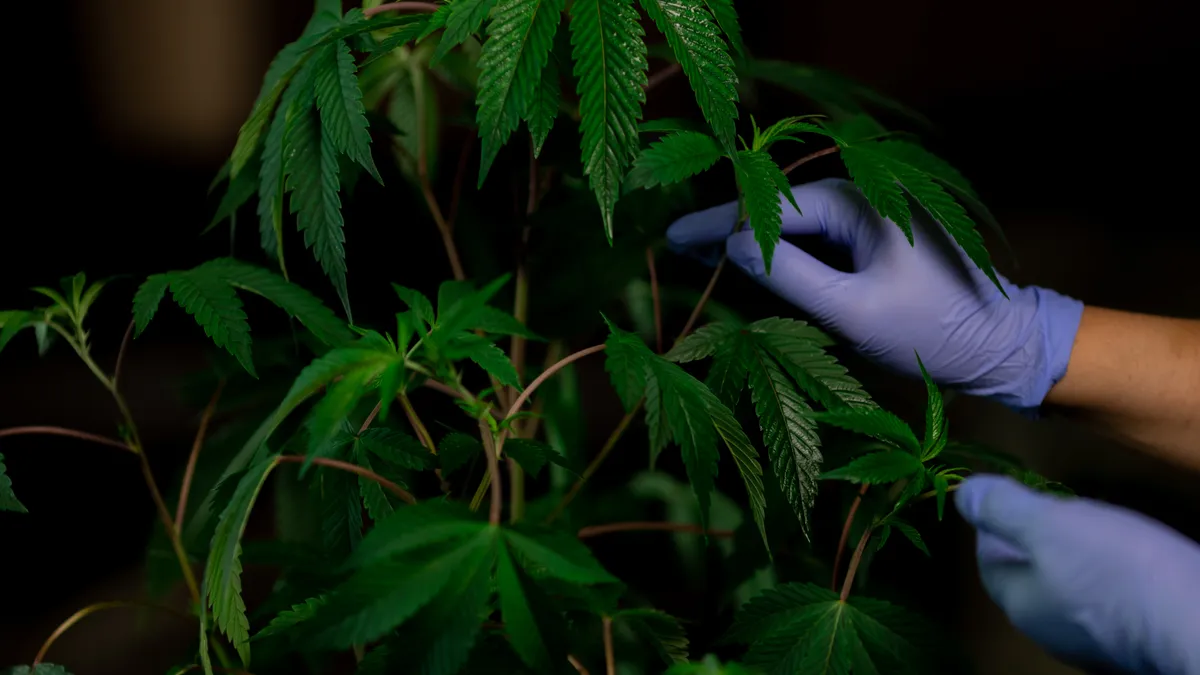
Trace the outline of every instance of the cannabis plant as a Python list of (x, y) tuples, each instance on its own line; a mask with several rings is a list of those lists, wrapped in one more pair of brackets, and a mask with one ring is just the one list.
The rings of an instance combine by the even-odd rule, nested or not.
[[(87, 324), (96, 298), (112, 285), (75, 275), (56, 288), (39, 286), (40, 307), (0, 313), (0, 350), (29, 327), (40, 351), (65, 343), (111, 394), (120, 420), (115, 437), (33, 426), (0, 432), (71, 434), (136, 456), (161, 523), (146, 560), (154, 593), (184, 586), (191, 604), (159, 607), (194, 619), (196, 643), (171, 672), (335, 673), (847, 673), (960, 673), (933, 624), (865, 591), (866, 570), (880, 548), (901, 539), (929, 553), (911, 517), (922, 509), (942, 520), (947, 496), (974, 465), (1041, 480), (1000, 455), (950, 440), (942, 393), (926, 375), (925, 415), (917, 429), (879, 405), (830, 354), (831, 338), (796, 317), (746, 318), (709, 300), (724, 261), (701, 294), (660, 283), (654, 263), (668, 218), (692, 208), (695, 181), (741, 205), (730, 231), (751, 225), (769, 270), (794, 168), (818, 158), (833, 173), (838, 159), (872, 206), (910, 237), (914, 210), (935, 218), (990, 280), (1000, 285), (976, 223), (995, 223), (966, 178), (915, 140), (920, 116), (848, 79), (808, 66), (755, 59), (742, 37), (732, 0), (463, 0), (377, 4), (342, 11), (341, 3), (319, 0), (304, 33), (277, 54), (215, 186), (224, 189), (211, 226), (256, 219), (263, 250), (151, 275), (137, 287), (122, 354), (151, 326), (168, 293), (220, 350), (212, 369), (186, 386), (210, 399), (186, 467), (166, 491), (160, 487), (121, 387), (120, 357), (112, 370), (94, 359)], [(431, 221), (444, 243), (449, 279), (411, 278), (398, 266), (387, 322), (354, 322), (343, 207), (360, 180), (383, 181), (424, 201), (427, 213), (408, 213), (407, 228)], [(602, 360), (624, 414), (598, 449), (583, 434), (579, 360)], [(651, 604), (660, 594), (640, 573), (655, 566), (685, 594), (711, 565), (724, 569), (711, 612), (679, 618)], [(138, 604), (115, 599), (73, 614), (16, 673), (89, 672), (53, 644), (57, 636), (94, 612)], [(639, 536), (676, 542), (619, 575), (593, 555), (593, 542)], [(646, 98), (671, 77), (687, 79), (697, 116), (643, 120)], [(738, 100), (763, 84), (799, 93), (811, 108), (803, 115), (748, 114)], [(258, 295), (287, 314), (290, 328), (278, 342), (252, 335), (242, 299)], [(295, 230), (328, 281), (308, 290), (292, 282), (286, 255)], [(475, 203), (500, 173), (513, 174), (514, 217)], [(20, 482), (0, 465), (0, 510), (23, 512)], [(274, 539), (243, 538), (254, 509), (272, 512)], [(243, 594), (243, 565), (271, 569), (274, 583)], [(593, 485), (611, 455), (645, 469)], [(474, 274), (459, 253), (465, 227), (479, 241)], [(456, 128), (470, 131), (462, 151), (440, 152)], [(665, 326), (678, 306), (691, 306), (686, 324)], [(845, 524), (816, 528), (814, 515), (826, 512)], [(369, 241), (371, 223), (355, 223), (354, 237)], [(442, 155), (460, 158), (437, 171)], [(607, 395), (587, 393), (590, 408)]]

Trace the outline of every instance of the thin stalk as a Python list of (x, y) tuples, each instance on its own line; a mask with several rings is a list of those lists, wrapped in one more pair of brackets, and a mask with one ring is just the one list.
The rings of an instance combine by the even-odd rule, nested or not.
[(606, 675), (616, 675), (616, 666), (613, 641), (612, 628), (612, 619), (608, 616), (604, 616), (602, 625), (606, 670)]
[(873, 531), (869, 526), (864, 532), (859, 541), (849, 563), (848, 571), (840, 593), (840, 601), (845, 602), (849, 595), (855, 576), (863, 555), (866, 546)]
[(130, 341), (135, 324), (135, 320), (131, 320), (123, 336), (118, 352), (111, 381), (114, 388), (116, 388), (122, 368), (127, 347)]
[(727, 262), (727, 256), (722, 254), (700, 298), (695, 306), (684, 327), (676, 339), (676, 343), (691, 332), (702, 313), (704, 308), (711, 296), (718, 280)]
[(365, 9), (363, 13), (368, 18), (381, 13), (390, 11), (414, 13), (432, 13), (437, 11), (438, 7), (435, 3), (427, 2), (393, 2), (384, 4), (371, 8)]
[(655, 331), (656, 343), (656, 351), (661, 354), (663, 351), (663, 322), (660, 293), (659, 285), (657, 277), (655, 261), (653, 248), (649, 246), (646, 249), (646, 257), (652, 296)]
[(131, 452), (135, 454), (138, 452), (122, 441), (103, 436), (61, 427), (41, 425), (43, 426), (25, 426), (0, 429), (0, 437), (24, 435), (56, 435), (94, 442), (103, 445)]
[(437, 449), (429, 432), (417, 414), (409, 399), (405, 393), (400, 393), (397, 397), (409, 421), (422, 444), (433, 454), (437, 455)]
[(797, 160), (782, 170), (785, 176), (789, 174), (798, 167), (811, 161), (818, 158), (838, 152), (841, 146), (833, 146), (812, 153), (802, 157)]
[[(937, 490), (931, 490), (920, 494), (912, 501), (915, 502), (935, 497), (937, 494)], [(962, 482), (947, 486), (946, 493), (954, 492), (961, 487)]]
[(480, 435), (487, 461), (489, 474), (493, 477), (490, 487), (491, 495), (491, 504), (489, 514), (489, 523), (494, 527), (499, 525), (501, 517), (503, 501), (501, 482), (499, 475), (498, 447), (494, 442), (490, 427), (485, 421), (479, 420)]
[(360, 435), (365, 432), (369, 428), (380, 412), (382, 405), (382, 400), (376, 404), (362, 424), (358, 432)]
[(648, 77), (647, 82), (643, 88), (647, 92), (658, 86), (667, 80), (679, 74), (682, 70), (682, 66), (678, 63), (673, 63), (654, 74)]
[(600, 451), (544, 521), (547, 525), (559, 517), (615, 447), (618, 441), (643, 405), (644, 401), (639, 401), (637, 405), (623, 417), (605, 442)]
[(866, 493), (869, 488), (869, 484), (864, 483), (861, 487), (850, 508), (846, 517), (837, 547), (832, 570), (831, 590), (837, 590), (837, 582), (842, 559), (852, 526), (854, 517)]
[[(600, 344), (577, 351), (563, 358), (545, 370), (537, 377), (530, 384), (512, 404), (506, 416), (507, 419), (518, 413), (525, 403), (542, 384), (556, 373), (573, 362), (587, 356), (604, 350), (606, 345)], [(501, 435), (500, 443), (501, 447), (505, 435)]]
[(175, 515), (174, 525), (177, 531), (182, 531), (183, 522), (189, 494), (200, 452), (203, 446), (208, 426), (213, 415), (226, 381), (223, 377), (219, 382), (202, 415), (199, 427), (196, 434), (183, 477)]
[[(455, 279), (461, 281), (465, 279), (465, 275), (449, 222), (444, 217), (434, 194), (428, 173), (427, 143), (425, 123), (425, 95), (422, 76), (418, 64), (415, 60), (411, 65), (415, 107), (418, 146), (417, 155), (418, 176), (423, 196), (440, 233)], [(423, 5), (427, 3), (390, 3), (394, 5)]]
[(574, 655), (568, 655), (567, 659), (571, 666), (574, 667), (579, 675), (590, 675), (588, 670)]
[[(327, 458), (313, 458), (310, 463), (342, 470), (372, 480), (391, 492), (403, 501), (411, 505), (416, 504), (415, 497), (395, 483), (366, 468), (344, 461)], [(282, 455), (275, 458), (278, 463), (303, 463), (310, 460), (304, 455)]]
[(195, 617), (164, 606), (149, 603), (133, 601), (110, 601), (92, 604), (77, 611), (60, 624), (43, 643), (32, 663), (34, 667), (41, 664), (52, 645), (68, 630), (80, 621), (90, 615), (98, 612), (110, 609), (130, 607), (149, 608), (159, 610), (185, 620), (194, 620)]
[(509, 456), (506, 460), (509, 476), (510, 523), (516, 523), (523, 519), (525, 511), (525, 474), (523, 468)]
[(642, 531), (662, 531), (699, 534), (721, 538), (730, 538), (736, 535), (733, 530), (721, 529), (706, 529), (698, 525), (666, 522), (622, 522), (584, 527), (578, 531), (577, 537), (583, 539), (610, 533)]

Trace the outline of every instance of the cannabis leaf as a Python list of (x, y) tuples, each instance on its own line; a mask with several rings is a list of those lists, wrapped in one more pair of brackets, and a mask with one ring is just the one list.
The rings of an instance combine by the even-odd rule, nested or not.
[(255, 371), (250, 356), (250, 329), (235, 290), (245, 290), (265, 298), (298, 320), (323, 342), (333, 346), (348, 344), (353, 336), (345, 324), (317, 298), (301, 287), (293, 284), (264, 269), (231, 258), (220, 258), (202, 264), (190, 270), (151, 275), (138, 289), (133, 304), (136, 336), (141, 334), (155, 315), (168, 288), (179, 305), (195, 318), (217, 345), (229, 351), (252, 375)]
[(799, 212), (799, 208), (793, 197), (786, 177), (768, 154), (761, 151), (749, 150), (738, 153), (738, 161), (736, 165), (738, 181), (742, 189), (747, 217), (763, 254), (766, 273), (770, 274), (774, 250), (781, 234), (782, 222), (782, 206), (779, 199), (781, 192)]
[(540, 473), (541, 469), (549, 463), (570, 468), (565, 459), (548, 444), (528, 439), (516, 438), (509, 438), (504, 445), (504, 453), (518, 463), (527, 473), (536, 478)]
[(662, 611), (651, 609), (627, 609), (616, 612), (611, 618), (615, 621), (627, 622), (634, 630), (652, 642), (661, 657), (667, 665), (687, 663), (689, 642), (685, 629), (678, 619)]
[(911, 244), (913, 240), (911, 217), (905, 192), (912, 196), (947, 232), (959, 245), (974, 264), (1006, 295), (996, 275), (982, 238), (971, 219), (961, 205), (939, 185), (931, 175), (910, 163), (912, 155), (906, 144), (883, 140), (842, 145), (841, 156), (853, 180), (880, 215), (893, 220), (903, 231)]
[(446, 435), (438, 445), (440, 465), (443, 477), (447, 477), (466, 464), (469, 460), (482, 454), (483, 448), (479, 439), (457, 432)]
[(12, 488), (12, 484), (11, 480), (6, 473), (6, 468), (3, 461), (4, 456), (0, 453), (0, 510), (13, 511), (21, 513), (27, 513), (27, 509), (17, 498)]
[(626, 180), (625, 189), (648, 188), (663, 184), (677, 183), (710, 169), (725, 153), (715, 139), (705, 133), (681, 131), (663, 137), (639, 154)]
[(754, 598), (741, 609), (725, 640), (751, 644), (745, 659), (748, 666), (760, 668), (767, 674), (841, 675), (852, 672), (915, 674), (929, 672), (926, 660), (909, 638), (923, 627), (921, 622), (896, 606), (875, 599), (852, 597), (843, 602), (835, 592), (810, 584), (788, 583), (767, 591)]
[(543, 627), (549, 627), (560, 622), (559, 617), (550, 614), (548, 610), (549, 601), (528, 575), (516, 565), (507, 547), (500, 552), (496, 577), (501, 615), (505, 625), (505, 630), (514, 649), (525, 663), (536, 672), (553, 672), (555, 668), (553, 664), (562, 660), (551, 655), (549, 647), (555, 646), (543, 636)]
[(252, 640), (259, 640), (267, 637), (280, 635), (289, 631), (297, 625), (312, 618), (318, 609), (326, 604), (329, 599), (325, 596), (318, 596), (308, 599), (301, 603), (295, 604), (289, 609), (281, 612), (261, 630), (253, 636)]
[(759, 675), (756, 671), (752, 671), (739, 664), (731, 662), (723, 664), (714, 656), (710, 654), (705, 657), (703, 661), (691, 663), (676, 664), (666, 671), (663, 675)]
[(322, 134), (329, 136), (335, 149), (345, 154), (364, 168), (378, 181), (382, 181), (371, 155), (370, 145), (371, 141), (353, 56), (345, 41), (336, 41), (321, 49), (316, 58), (318, 66), (315, 73), (314, 88), (322, 126)]
[(543, 146), (551, 130), (558, 115), (562, 96), (559, 67), (553, 53), (551, 53), (523, 115), (533, 140), (535, 158), (539, 157)]
[(920, 460), (915, 456), (906, 452), (886, 451), (870, 454), (857, 458), (845, 466), (821, 475), (822, 479), (842, 479), (857, 483), (890, 483), (923, 472), (924, 468)]
[(736, 121), (738, 116), (737, 76), (734, 71), (734, 65), (716, 22), (705, 6), (704, 0), (641, 0), (641, 4), (651, 19), (665, 36), (670, 47), (693, 89), (698, 105), (725, 151), (732, 154), (736, 151), (734, 143)]
[(746, 52), (736, 10), (733, 5), (733, 0), (704, 0), (704, 4), (713, 15), (735, 53), (740, 56), (745, 56)]
[(208, 606), (212, 607), (214, 624), (227, 636), (241, 657), (243, 664), (248, 665), (250, 657), (249, 628), (245, 605), (241, 595), (241, 538), (245, 530), (251, 509), (270, 472), (277, 464), (276, 458), (269, 458), (250, 468), (238, 483), (231, 499), (222, 512), (214, 534), (206, 566), (205, 578), (208, 595)]
[[(523, 115), (530, 110), (542, 85), (542, 80), (566, 0), (503, 0), (488, 27), (488, 36), (479, 59), (478, 104), (477, 124), (483, 147), (479, 179), (481, 185), (498, 152), (518, 125)], [(544, 125), (547, 132), (553, 117)], [(451, 26), (458, 13), (451, 14)]]
[(449, 4), (449, 9), (445, 19), (445, 30), (433, 55), (431, 63), (435, 64), (443, 58), (455, 47), (466, 41), (470, 36), (478, 31), (491, 10), (497, 4), (497, 0), (458, 0)]
[(469, 359), (489, 374), (495, 376), (500, 383), (510, 387), (520, 388), (519, 378), (514, 366), (505, 352), (489, 340), (470, 334), (463, 334), (445, 342), (443, 349), (443, 355), (451, 360)]
[(932, 556), (919, 532), (911, 525), (893, 515), (883, 520), (877, 527), (879, 535), (875, 546), (876, 550), (882, 549), (888, 540), (893, 529), (899, 531), (915, 547), (927, 556)]
[(945, 415), (943, 398), (941, 393), (924, 366), (918, 353), (917, 360), (927, 391), (927, 398), (924, 440), (922, 444), (921, 460), (924, 462), (934, 458), (944, 449), (948, 440), (948, 420)]
[(631, 0), (576, 0), (570, 8), (571, 40), (580, 100), (583, 165), (599, 203), (607, 237), (611, 243), (613, 232), (613, 213), (620, 191), (620, 182), (638, 150), (637, 124), (641, 118), (648, 67), (642, 30)]

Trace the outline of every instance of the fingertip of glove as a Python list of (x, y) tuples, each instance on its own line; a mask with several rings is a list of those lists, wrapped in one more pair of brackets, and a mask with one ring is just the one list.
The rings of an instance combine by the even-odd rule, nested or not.
[(752, 232), (747, 230), (736, 233), (728, 237), (726, 241), (726, 250), (729, 260), (737, 266), (752, 276), (760, 277), (766, 274), (761, 249)]
[(985, 506), (985, 502), (992, 493), (998, 490), (1003, 491), (1022, 487), (1018, 482), (1007, 476), (988, 474), (977, 474), (966, 479), (955, 493), (955, 504), (963, 518), (976, 525), (983, 517)]

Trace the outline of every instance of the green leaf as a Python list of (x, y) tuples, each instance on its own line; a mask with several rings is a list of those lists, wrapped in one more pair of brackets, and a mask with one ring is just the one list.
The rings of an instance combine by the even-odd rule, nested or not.
[(6, 468), (3, 461), (4, 456), (0, 453), (0, 510), (11, 511), (22, 513), (28, 513), (27, 509), (17, 498), (12, 488), (12, 484), (11, 480), (6, 473)]
[(861, 386), (834, 357), (823, 350), (833, 342), (825, 334), (802, 321), (778, 318), (768, 318), (751, 323), (746, 330), (756, 343), (766, 348), (790, 376), (808, 396), (827, 409), (875, 407), (874, 402)]
[(514, 366), (505, 352), (490, 341), (471, 334), (463, 334), (453, 344), (453, 359), (468, 358), (486, 372), (496, 377), (501, 384), (520, 389), (519, 377)]
[(17, 666), (5, 671), (5, 675), (72, 675), (64, 666), (44, 662), (34, 666)]
[(737, 76), (734, 71), (734, 65), (717, 24), (706, 8), (704, 0), (641, 0), (641, 4), (649, 16), (664, 35), (693, 90), (698, 105), (725, 151), (732, 155), (735, 151), (735, 129), (738, 116)]
[(268, 476), (277, 463), (277, 458), (269, 458), (251, 467), (239, 482), (229, 502), (223, 510), (214, 534), (206, 565), (205, 579), (208, 592), (208, 605), (212, 608), (214, 625), (225, 634), (238, 652), (244, 665), (249, 665), (250, 656), (249, 635), (249, 623), (244, 602), (241, 596), (241, 538), (245, 531), (251, 509)]
[(610, 334), (605, 343), (605, 369), (609, 373), (612, 384), (623, 404), (626, 411), (631, 411), (644, 396), (647, 389), (648, 363), (653, 354), (637, 336), (620, 330), (609, 321)]
[(878, 439), (915, 455), (920, 453), (920, 443), (907, 424), (893, 414), (880, 408), (862, 407), (860, 408), (842, 408), (812, 415), (817, 421)]
[(504, 453), (515, 461), (528, 473), (536, 478), (540, 473), (541, 469), (549, 463), (569, 468), (568, 464), (564, 458), (548, 444), (538, 441), (520, 438), (509, 438), (504, 445)]
[(134, 338), (140, 336), (156, 313), (170, 283), (170, 275), (162, 274), (150, 275), (139, 287), (134, 297), (133, 304), (133, 309), (135, 324)]
[(314, 81), (316, 104), (320, 113), (322, 135), (329, 137), (335, 150), (345, 154), (369, 172), (378, 181), (383, 183), (371, 155), (371, 141), (354, 60), (349, 47), (344, 41), (336, 41), (321, 49), (315, 57), (317, 64)]
[(193, 317), (217, 346), (226, 349), (252, 376), (257, 377), (252, 360), (250, 330), (246, 315), (233, 287), (198, 268), (190, 271), (169, 274), (169, 287), (176, 302)]
[(821, 479), (842, 479), (857, 483), (866, 483), (877, 484), (894, 482), (921, 472), (924, 468), (918, 458), (905, 452), (885, 451), (870, 454), (857, 458), (847, 465), (821, 475)]
[(271, 116), (293, 77), (301, 68), (309, 56), (297, 43), (291, 43), (283, 48), (269, 67), (265, 77), (263, 89), (255, 103), (250, 115), (239, 130), (238, 137), (230, 158), (230, 178), (235, 180), (245, 165), (251, 160)]
[(811, 525), (809, 515), (816, 498), (818, 488), (817, 483), (822, 456), (815, 422), (809, 416), (812, 410), (796, 391), (782, 370), (764, 348), (755, 348), (749, 370), (749, 385), (765, 443), (781, 488), (799, 521), (806, 536), (811, 536)]
[(440, 465), (444, 479), (466, 464), (469, 460), (482, 454), (483, 450), (481, 442), (476, 438), (460, 433), (451, 433), (444, 437), (438, 445)]
[(553, 53), (551, 53), (523, 115), (531, 135), (534, 146), (534, 158), (538, 157), (558, 115), (562, 96), (559, 67)]
[(663, 416), (673, 439), (680, 447), (687, 474), (699, 502), (702, 525), (707, 526), (710, 500), (718, 470), (717, 437), (708, 403), (717, 400), (707, 401), (702, 392), (710, 393), (704, 385), (675, 365), (660, 359), (651, 362), (651, 371), (661, 391)]
[[(503, 0), (496, 9), (494, 17), (488, 27), (488, 38), (479, 57), (478, 104), (477, 123), (482, 144), (482, 153), (479, 181), (481, 187), (493, 161), (532, 104), (539, 88), (566, 0)], [(466, 7), (480, 3), (476, 0), (466, 0)], [(451, 14), (451, 26), (458, 13)]]
[(791, 583), (767, 591), (745, 605), (735, 620), (730, 636), (740, 642), (753, 642), (745, 658), (746, 664), (772, 674), (801, 673), (816, 675), (847, 675), (851, 673), (893, 673), (911, 675), (930, 672), (927, 658), (908, 639), (920, 621), (889, 603), (855, 596), (842, 602), (835, 592), (809, 584)]
[(473, 34), (478, 32), (493, 7), (497, 4), (497, 0), (457, 0), (449, 5), (450, 9), (445, 21), (445, 30), (430, 62), (435, 65), (455, 47), (463, 43)]
[(918, 531), (911, 525), (893, 517), (886, 522), (887, 527), (892, 527), (899, 531), (919, 550), (927, 556), (932, 556)]
[(886, 159), (862, 146), (844, 146), (840, 154), (852, 180), (860, 188), (870, 204), (878, 211), (880, 215), (893, 221), (904, 233), (911, 245), (913, 241), (910, 212), (907, 199), (900, 183), (900, 179)]
[(613, 233), (613, 213), (620, 191), (620, 182), (638, 150), (637, 124), (641, 118), (648, 67), (642, 29), (630, 0), (575, 0), (570, 9), (570, 26), (581, 115), (581, 147), (584, 170), (598, 199), (607, 237), (611, 243)]
[(358, 441), (362, 449), (386, 463), (393, 466), (413, 470), (428, 470), (436, 467), (436, 456), (423, 446), (412, 436), (386, 428), (377, 427), (366, 430), (359, 435)]
[(432, 18), (428, 15), (412, 15), (413, 20), (409, 23), (402, 25), (375, 45), (368, 56), (359, 66), (360, 71), (376, 60), (389, 54), (396, 49), (421, 36), (429, 28)]
[(257, 193), (258, 187), (258, 176), (261, 170), (261, 153), (256, 153), (235, 178), (231, 180), (208, 226), (203, 230), (202, 234), (206, 233), (225, 220), (234, 217), (241, 206)]
[(434, 311), (432, 305), (426, 296), (415, 290), (393, 283), (393, 288), (401, 300), (406, 303), (413, 313), (428, 325), (433, 325), (435, 318)]
[(639, 633), (651, 641), (662, 659), (668, 665), (687, 663), (689, 642), (685, 629), (678, 619), (662, 611), (651, 609), (626, 609), (618, 612), (612, 616), (614, 621), (627, 622)]
[[(359, 475), (357, 482), (359, 494), (369, 516), (372, 521), (379, 522), (394, 513), (395, 507), (392, 502), (391, 493), (385, 491), (382, 485), (375, 481)], [(354, 463), (368, 470), (379, 473), (373, 465), (370, 458), (360, 442), (355, 442), (354, 447)]]
[(699, 662), (680, 664), (675, 665), (666, 671), (663, 675), (758, 675), (758, 671), (752, 671), (737, 663), (722, 664), (716, 657), (710, 654), (706, 656), (704, 660)]
[(547, 617), (545, 612), (539, 612), (533, 597), (542, 595), (530, 579), (518, 568), (506, 548), (500, 551), (496, 577), (502, 619), (511, 645), (525, 663), (537, 672), (551, 673), (555, 668), (540, 626), (548, 624), (547, 618), (560, 622), (557, 616)]
[(32, 313), (21, 311), (8, 311), (4, 312), (0, 312), (0, 351), (22, 330), (31, 326), (32, 317)]
[(494, 335), (518, 335), (533, 340), (544, 340), (534, 333), (509, 313), (491, 306), (483, 306), (478, 313), (470, 328)]
[(748, 59), (738, 65), (743, 76), (764, 81), (798, 93), (811, 99), (827, 112), (838, 117), (864, 112), (866, 104), (896, 112), (924, 126), (929, 127), (929, 121), (919, 113), (845, 76), (805, 64), (768, 60)]
[[(781, 234), (782, 222), (782, 206), (780, 202), (780, 184), (787, 185), (787, 180), (772, 158), (765, 152), (749, 150), (738, 153), (736, 171), (743, 194), (746, 212), (757, 242), (762, 250), (766, 274), (770, 274), (774, 251)], [(783, 193), (790, 198), (790, 191), (784, 189)]]
[(487, 322), (487, 303), (508, 281), (509, 275), (505, 274), (476, 291), (469, 282), (448, 281), (440, 285), (438, 297), (437, 323), (429, 340), (457, 338), (460, 331), (476, 327), (477, 322)]
[(544, 575), (559, 579), (568, 583), (582, 585), (616, 583), (617, 579), (608, 573), (593, 556), (588, 548), (572, 534), (540, 527), (521, 525), (515, 528), (503, 530), (505, 539), (512, 550), (522, 561), (522, 567), (528, 568), (532, 565)]
[(341, 202), (338, 193), (340, 187), (337, 151), (331, 134), (323, 133), (317, 113), (304, 98), (298, 98), (288, 112), (284, 151), (287, 189), (290, 193), (289, 207), (291, 212), (297, 214), (297, 227), (303, 234), (306, 248), (310, 248), (339, 295), (348, 318), (353, 323), (348, 297)]
[(816, 134), (838, 140), (836, 136), (824, 128), (813, 123), (803, 121), (814, 116), (792, 117), (782, 119), (760, 132), (756, 127), (752, 146), (753, 150), (766, 151), (775, 143), (786, 140), (803, 142), (798, 136), (805, 133)]
[(937, 515), (940, 522), (943, 518), (945, 501), (949, 486), (947, 478), (939, 474), (932, 475), (932, 482), (936, 495)]
[(745, 57), (746, 53), (745, 45), (742, 36), (737, 13), (732, 0), (703, 0), (704, 4), (714, 17), (737, 56)]
[(930, 376), (918, 354), (916, 358), (927, 390), (927, 397), (925, 427), (925, 432), (921, 455), (922, 461), (927, 461), (937, 456), (945, 446), (947, 441), (948, 423), (945, 414), (942, 394)]
[(638, 156), (627, 178), (625, 189), (648, 188), (663, 184), (677, 183), (710, 169), (725, 153), (715, 139), (704, 133), (684, 131), (670, 134), (655, 142)]
[(638, 128), (639, 133), (666, 133), (680, 131), (686, 131), (703, 133), (707, 133), (708, 130), (705, 124), (692, 119), (684, 118), (661, 118), (653, 120), (648, 120), (640, 124)]
[(328, 597), (323, 595), (310, 598), (301, 603), (295, 604), (289, 609), (280, 613), (274, 618), (261, 630), (253, 636), (252, 640), (259, 640), (266, 637), (277, 636), (289, 632), (297, 625), (312, 618), (318, 609), (328, 603)]
[(380, 374), (382, 367), (354, 369), (343, 375), (341, 379), (328, 386), (326, 395), (314, 406), (308, 420), (309, 439), (307, 456), (302, 467), (302, 474), (311, 466), (314, 459), (325, 456), (336, 447), (332, 442), (341, 430), (346, 419), (352, 412), (365, 393), (368, 384)]
[(392, 515), (378, 523), (364, 538), (345, 565), (345, 569), (365, 569), (384, 564), (391, 560), (402, 558), (427, 547), (456, 542), (471, 538), (488, 528), (488, 522), (479, 520), (461, 504), (442, 502), (427, 501), (416, 505), (397, 509)]

